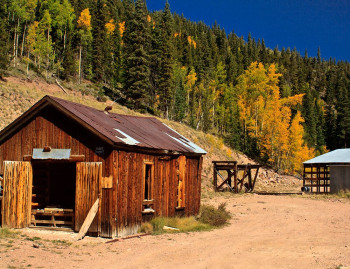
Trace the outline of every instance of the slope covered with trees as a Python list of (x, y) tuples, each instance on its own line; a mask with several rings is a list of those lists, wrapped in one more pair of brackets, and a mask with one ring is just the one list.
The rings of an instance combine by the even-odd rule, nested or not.
[(143, 0), (86, 0), (0, 0), (0, 77), (10, 68), (17, 68), (19, 64), (26, 65), (28, 75), (30, 70), (48, 77), (53, 74), (64, 81), (72, 80), (80, 83), (82, 79), (92, 81), (100, 90), (101, 95), (106, 94), (112, 99), (131, 108), (188, 124), (196, 129), (219, 134), (232, 146), (276, 168), (290, 172), (299, 171), (302, 161), (325, 151), (350, 145), (350, 66), (348, 62), (321, 59), (320, 50), (317, 57), (308, 57), (307, 52), (303, 55), (294, 49), (267, 48), (263, 40), (256, 40), (249, 34), (246, 40), (233, 32), (228, 34), (216, 24), (210, 27), (201, 22), (195, 23), (177, 14), (172, 14), (167, 3), (162, 11), (149, 12)]

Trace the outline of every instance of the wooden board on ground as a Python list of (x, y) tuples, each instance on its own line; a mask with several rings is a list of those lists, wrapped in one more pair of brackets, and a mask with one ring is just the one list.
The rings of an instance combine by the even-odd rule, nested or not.
[(96, 215), (98, 211), (99, 205), (99, 198), (98, 198), (93, 205), (90, 210), (79, 232), (76, 238), (77, 241), (83, 239), (83, 238), (87, 232)]

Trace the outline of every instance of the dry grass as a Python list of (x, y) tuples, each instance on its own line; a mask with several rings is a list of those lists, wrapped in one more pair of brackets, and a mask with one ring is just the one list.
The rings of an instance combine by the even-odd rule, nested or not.
[[(191, 232), (206, 231), (212, 229), (210, 225), (203, 223), (199, 221), (194, 217), (186, 217), (182, 218), (176, 217), (172, 218), (166, 217), (157, 217), (153, 219), (148, 223), (144, 223), (141, 228), (141, 232), (146, 232), (154, 234), (172, 233), (187, 232)], [(167, 227), (175, 228), (174, 230), (170, 230), (164, 229), (164, 226), (169, 226)]]
[(227, 211), (226, 207), (226, 203), (221, 203), (218, 207), (218, 208), (213, 207), (215, 206), (207, 205), (202, 205), (201, 208), (200, 216), (199, 216), (198, 220), (213, 227), (220, 227), (226, 225), (231, 218), (231, 214)]
[(350, 202), (350, 190), (343, 190), (339, 192), (332, 194), (321, 194), (303, 193), (304, 194), (300, 197), (307, 198), (308, 198), (316, 200), (338, 201), (346, 202)]
[(20, 232), (18, 231), (16, 231), (12, 229), (4, 228), (0, 228), (0, 239), (8, 239), (17, 238), (20, 234)]

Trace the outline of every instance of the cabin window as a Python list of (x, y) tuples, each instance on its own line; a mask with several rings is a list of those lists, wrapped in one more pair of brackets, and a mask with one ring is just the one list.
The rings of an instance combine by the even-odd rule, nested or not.
[(146, 162), (144, 163), (143, 176), (143, 213), (154, 213), (154, 211), (152, 207), (154, 202), (153, 197), (153, 191), (154, 171), (154, 163), (152, 162)]

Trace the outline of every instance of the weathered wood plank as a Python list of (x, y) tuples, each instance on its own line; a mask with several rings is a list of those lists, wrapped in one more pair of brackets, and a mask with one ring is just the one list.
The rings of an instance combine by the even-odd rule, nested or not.
[(20, 228), (29, 227), (31, 219), (32, 179), (32, 168), (30, 162), (4, 161), (4, 185), (2, 205), (2, 223), (3, 227)]
[(98, 212), (99, 208), (99, 198), (97, 198), (97, 199), (92, 206), (89, 211), (82, 225), (76, 238), (76, 240), (80, 240), (83, 239), (83, 238), (89, 229), (92, 223)]
[[(95, 201), (99, 198), (100, 192), (100, 184), (102, 176), (102, 163), (86, 162), (78, 162), (76, 165), (76, 192), (75, 215), (75, 231), (79, 231), (91, 207)], [(88, 231), (91, 232), (98, 233), (100, 230), (99, 215), (93, 222), (90, 227)]]

